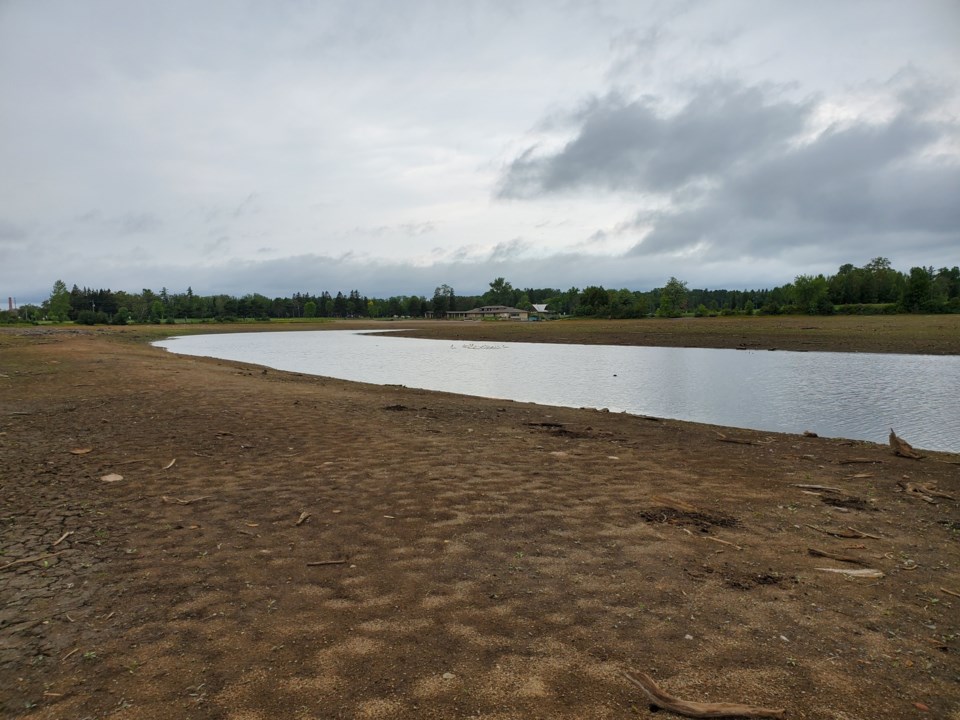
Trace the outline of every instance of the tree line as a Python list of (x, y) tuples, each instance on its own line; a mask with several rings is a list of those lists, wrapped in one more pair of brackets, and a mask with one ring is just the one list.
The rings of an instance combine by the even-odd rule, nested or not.
[(690, 289), (685, 282), (673, 277), (662, 287), (646, 291), (589, 286), (584, 288), (516, 288), (501, 276), (493, 280), (483, 295), (459, 295), (446, 283), (436, 288), (432, 295), (401, 295), (384, 298), (369, 298), (357, 290), (313, 293), (297, 292), (288, 297), (269, 298), (257, 293), (240, 296), (195, 294), (189, 286), (184, 293), (144, 289), (138, 293), (66, 286), (62, 279), (55, 282), (50, 297), (39, 306), (27, 304), (12, 313), (0, 310), (0, 318), (10, 322), (71, 321), (84, 324), (160, 323), (182, 321), (220, 322), (304, 318), (343, 318), (446, 317), (450, 311), (465, 311), (481, 305), (503, 305), (528, 310), (535, 304), (546, 304), (551, 313), (562, 316), (615, 318), (664, 317), (746, 314), (848, 314), (960, 312), (960, 268), (913, 267), (906, 273), (893, 269), (888, 258), (877, 257), (860, 268), (846, 263), (833, 275), (800, 275), (787, 285), (761, 290)]

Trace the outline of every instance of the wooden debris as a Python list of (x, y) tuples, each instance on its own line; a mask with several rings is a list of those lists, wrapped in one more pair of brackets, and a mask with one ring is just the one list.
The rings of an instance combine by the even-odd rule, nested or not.
[(849, 458), (837, 461), (840, 465), (859, 464), (881, 464), (884, 462), (881, 460), (872, 459), (866, 458)]
[(808, 548), (808, 553), (812, 556), (825, 558), (860, 565), (865, 565), (865, 563), (859, 559), (851, 556), (846, 556), (812, 548)]
[(318, 566), (338, 565), (345, 564), (349, 561), (347, 560), (325, 560), (321, 561), (315, 561), (307, 562), (306, 565), (311, 567)]
[(677, 714), (693, 718), (714, 718), (731, 717), (754, 718), (783, 718), (785, 711), (781, 709), (769, 709), (745, 705), (737, 703), (705, 703), (685, 701), (675, 697), (660, 688), (651, 677), (642, 672), (636, 671), (636, 677), (626, 672), (622, 672), (625, 678), (644, 692), (652, 705)]
[(304, 511), (299, 515), (299, 517), (295, 523), (295, 526), (300, 526), (305, 522), (311, 517), (311, 513)]
[(807, 430), (802, 433), (804, 437), (814, 438), (818, 438), (819, 436), (817, 433), (812, 431)]
[(72, 534), (76, 531), (67, 531), (62, 535), (53, 543), (51, 547), (55, 547)]
[(72, 449), (68, 452), (73, 455), (83, 455), (92, 452), (92, 448), (86, 447), (88, 448), (79, 448)]
[(956, 597), (960, 598), (960, 593), (953, 591), (943, 587), (939, 587), (940, 591), (946, 594)]
[(838, 568), (829, 568), (819, 567), (815, 570), (839, 574), (846, 576), (862, 578), (877, 579), (885, 577), (883, 572), (875, 569), (865, 568), (854, 569)]
[(839, 538), (850, 539), (860, 539), (864, 538), (877, 539), (881, 539), (879, 536), (868, 534), (851, 527), (839, 530), (835, 530), (825, 529), (814, 525), (806, 524), (806, 526), (819, 532)]
[(729, 437), (718, 431), (715, 431), (718, 436), (717, 441), (723, 442), (747, 445), (754, 445), (759, 444), (754, 441), (746, 439)]
[(735, 548), (737, 550), (743, 550), (742, 547), (731, 542), (717, 538), (706, 535), (701, 535), (706, 540), (708, 540)]
[(111, 473), (100, 477), (101, 481), (108, 483), (113, 483), (118, 482), (123, 480), (123, 476), (119, 474), (115, 473)]
[(211, 497), (213, 496), (201, 496), (190, 499), (182, 499), (170, 496), (161, 496), (162, 502), (183, 505), (188, 505)]
[(847, 530), (848, 530), (856, 534), (855, 537), (858, 538), (866, 538), (878, 540), (882, 539), (880, 536), (864, 532), (848, 525)]
[(176, 464), (177, 460), (178, 459), (174, 458), (167, 464), (161, 469), (165, 470), (169, 469), (172, 467)]
[(816, 490), (837, 493), (843, 493), (843, 490), (838, 488), (827, 486), (818, 485), (812, 484), (794, 484), (791, 486), (803, 489), (812, 490)]
[(78, 652), (81, 649), (78, 647), (73, 650), (62, 657), (60, 661), (62, 662), (66, 660), (74, 654)]
[(956, 501), (955, 497), (948, 494), (940, 492), (938, 488), (934, 485), (904, 482), (899, 480), (896, 484), (909, 494), (920, 497), (919, 498), (936, 505), (934, 498), (939, 498)]
[(896, 435), (895, 431), (891, 428), (889, 436), (889, 443), (895, 455), (910, 459), (921, 459), (923, 456), (916, 452), (911, 445)]
[(50, 558), (60, 554), (65, 551), (62, 550), (57, 552), (38, 555), (20, 559), (11, 562), (4, 565), (0, 566), (0, 571), (22, 564), (32, 563)]
[(863, 479), (872, 478), (874, 474), (868, 473), (857, 473), (844, 479)]

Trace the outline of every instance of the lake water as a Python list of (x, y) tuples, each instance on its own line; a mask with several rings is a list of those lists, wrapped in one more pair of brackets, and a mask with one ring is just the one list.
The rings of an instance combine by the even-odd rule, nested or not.
[(176, 337), (155, 344), (173, 352), (253, 363), (284, 370), (377, 384), (388, 384), (560, 406), (587, 407), (729, 426), (796, 433), (808, 430), (827, 436), (886, 442), (890, 428), (916, 447), (960, 453), (960, 357), (913, 355), (762, 351), (423, 340), (349, 331), (309, 331), (223, 334)]

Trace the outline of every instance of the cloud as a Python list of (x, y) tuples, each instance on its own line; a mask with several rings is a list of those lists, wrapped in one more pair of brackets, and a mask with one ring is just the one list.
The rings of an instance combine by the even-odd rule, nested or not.
[(798, 103), (777, 98), (772, 88), (748, 87), (728, 82), (718, 82), (695, 87), (691, 99), (678, 111), (670, 114), (659, 109), (660, 99), (646, 96), (629, 102), (617, 92), (591, 100), (570, 119), (577, 125), (575, 137), (555, 154), (538, 154), (536, 146), (530, 147), (508, 165), (500, 180), (497, 196), (527, 198), (560, 191), (582, 189), (660, 193), (674, 192), (693, 182), (711, 180), (729, 172), (731, 168), (783, 150), (788, 142), (804, 128), (813, 107), (812, 102)]
[(635, 198), (638, 208), (632, 220), (595, 231), (590, 240), (604, 242), (617, 235), (636, 238), (627, 256), (719, 261), (731, 258), (787, 258), (805, 248), (818, 249), (819, 257), (854, 259), (884, 253), (899, 255), (905, 245), (924, 246), (940, 257), (960, 245), (960, 126), (940, 111), (952, 98), (950, 88), (930, 82), (913, 71), (905, 71), (885, 85), (884, 113), (856, 115), (818, 129), (819, 99), (790, 100), (779, 86), (748, 86), (728, 81), (694, 86), (690, 97), (676, 112), (662, 112), (663, 98), (645, 97), (630, 101), (615, 93), (591, 100), (570, 117), (574, 137), (552, 154), (531, 146), (506, 165), (499, 181), (498, 196), (535, 201), (555, 195), (574, 196), (614, 193)]

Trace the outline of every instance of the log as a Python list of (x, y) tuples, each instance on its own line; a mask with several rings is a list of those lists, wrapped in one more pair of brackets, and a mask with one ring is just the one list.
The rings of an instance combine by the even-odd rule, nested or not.
[(846, 556), (812, 548), (808, 548), (808, 553), (812, 556), (836, 560), (842, 562), (850, 563), (863, 566), (867, 564), (860, 559), (850, 556)]
[(923, 456), (917, 453), (909, 443), (898, 437), (892, 427), (889, 436), (889, 443), (895, 455), (911, 459), (921, 459)]
[(624, 677), (630, 682), (641, 689), (648, 697), (652, 705), (690, 718), (717, 718), (730, 717), (753, 718), (783, 718), (785, 711), (781, 709), (770, 709), (750, 706), (737, 703), (705, 703), (685, 701), (675, 697), (660, 688), (651, 677), (636, 670), (636, 678), (629, 673), (623, 672)]

